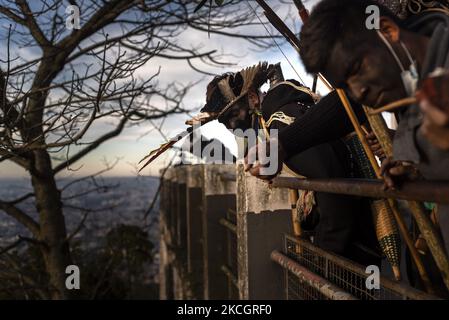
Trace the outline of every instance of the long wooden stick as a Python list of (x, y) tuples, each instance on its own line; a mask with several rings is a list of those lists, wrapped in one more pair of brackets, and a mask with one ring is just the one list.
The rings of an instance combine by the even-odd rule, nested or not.
[[(272, 25), (276, 28), (280, 34), (284, 36), (287, 40), (297, 52), (299, 55), (300, 49), (300, 42), (298, 38), (279, 17), (264, 0), (256, 0), (260, 7), (264, 8), (264, 13), (267, 18)], [(333, 90), (333, 89), (329, 82), (325, 79), (326, 78), (319, 73), (318, 72), (317, 76), (329, 90)], [(306, 10), (301, 12), (301, 19), (307, 19), (308, 14)]]
[(417, 99), (414, 97), (409, 97), (396, 101), (377, 109), (365, 109), (365, 112), (370, 115), (374, 115), (379, 114), (383, 112), (390, 112), (399, 108), (413, 104), (417, 102)]
[(295, 49), (295, 50), (299, 52), (299, 47), (300, 43), (298, 38), (296, 36), (287, 26), (282, 20), (264, 0), (255, 0), (264, 11), (264, 13), (268, 20), (278, 31)]

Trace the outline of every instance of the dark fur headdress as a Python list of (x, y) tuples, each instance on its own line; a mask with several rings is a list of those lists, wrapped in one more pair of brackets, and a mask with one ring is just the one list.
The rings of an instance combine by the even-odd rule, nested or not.
[(374, 0), (377, 2), (387, 8), (394, 14), (400, 18), (406, 18), (408, 15), (407, 7), (409, 2), (409, 0)]
[(269, 80), (269, 75), (273, 68), (273, 65), (270, 65), (266, 62), (261, 62), (256, 65), (251, 66), (235, 73), (227, 73), (213, 80), (208, 87), (207, 99), (207, 103), (201, 110), (202, 113), (206, 113), (213, 114), (218, 117), (218, 116), (223, 114), (231, 107), (245, 96), (251, 88), (258, 89)]

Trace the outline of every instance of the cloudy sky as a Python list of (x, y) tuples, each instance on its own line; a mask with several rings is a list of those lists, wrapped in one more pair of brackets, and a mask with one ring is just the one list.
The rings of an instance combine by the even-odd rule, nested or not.
[[(166, 141), (157, 131), (151, 131), (151, 125), (126, 128), (121, 135), (105, 143), (93, 152), (72, 166), (80, 170), (64, 172), (65, 175), (74, 176), (84, 175), (98, 171), (104, 168), (104, 160), (112, 162), (119, 158), (117, 165), (106, 175), (115, 176), (131, 176), (136, 174), (136, 164), (144, 155)], [(244, 40), (230, 39), (218, 35), (196, 32), (190, 30), (183, 33), (178, 40), (184, 44), (203, 45), (205, 49), (214, 49), (227, 53), (231, 53), (237, 56), (231, 59), (236, 65), (231, 68), (220, 70), (215, 68), (207, 70), (213, 73), (221, 73), (227, 71), (235, 71), (263, 60), (273, 63), (280, 62), (286, 78), (298, 78), (297, 73), (311, 86), (311, 78), (305, 74), (296, 52), (287, 43), (281, 46), (282, 50), (289, 59), (295, 70), (290, 65), (279, 49), (275, 48), (272, 50), (261, 52)], [(143, 77), (154, 74), (160, 66), (161, 72), (158, 79), (160, 83), (168, 83), (175, 79), (180, 83), (186, 84), (201, 81), (192, 87), (183, 102), (184, 106), (189, 109), (194, 108), (198, 109), (204, 104), (205, 96), (205, 87), (212, 78), (193, 72), (185, 62), (174, 60), (170, 61), (153, 58), (139, 70), (139, 75)], [(207, 125), (203, 129), (207, 137), (220, 137), (231, 149), (235, 148), (233, 136), (221, 125), (215, 122)], [(170, 137), (185, 129), (184, 121), (189, 117), (185, 115), (178, 115), (167, 118), (164, 125), (164, 135)], [(26, 176), (26, 172), (10, 162), (0, 163), (0, 177), (19, 177)], [(157, 175), (162, 166), (168, 163), (172, 156), (170, 151), (141, 173), (145, 175)], [(106, 121), (89, 132), (87, 139), (92, 138), (111, 129), (112, 125)], [(294, 27), (291, 21), (287, 22), (296, 31), (300, 28), (299, 17)], [(305, 1), (307, 6), (311, 7), (315, 1)], [(283, 5), (282, 10), (288, 10), (287, 5)], [(266, 32), (261, 25), (261, 35)]]

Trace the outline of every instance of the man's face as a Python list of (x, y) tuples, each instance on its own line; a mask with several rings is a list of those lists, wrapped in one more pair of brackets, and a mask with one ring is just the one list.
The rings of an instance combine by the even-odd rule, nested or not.
[(226, 114), (219, 121), (223, 123), (227, 128), (231, 130), (240, 129), (244, 131), (250, 128), (252, 123), (251, 115), (250, 110), (254, 110), (259, 108), (260, 98), (258, 92), (255, 90), (250, 89), (247, 94), (246, 99), (244, 98), (239, 102), (232, 106)]
[[(371, 44), (363, 45), (364, 49), (346, 50), (337, 44), (333, 51), (332, 58), (325, 73), (324, 74), (338, 87), (345, 89), (356, 102), (374, 108), (378, 108), (407, 96), (402, 82), (400, 69), (392, 55), (381, 41), (375, 41), (371, 38)], [(357, 48), (356, 43), (353, 48)]]
[(243, 102), (237, 103), (230, 108), (219, 120), (219, 121), (225, 125), (227, 129), (232, 130), (238, 129), (245, 130), (249, 129), (251, 126), (251, 117), (249, 113), (249, 108), (247, 104)]

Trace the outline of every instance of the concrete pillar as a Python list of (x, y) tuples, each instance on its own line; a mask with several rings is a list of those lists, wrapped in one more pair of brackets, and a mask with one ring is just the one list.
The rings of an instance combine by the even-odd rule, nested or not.
[(186, 193), (186, 174), (188, 166), (179, 166), (175, 168), (175, 174), (176, 184), (174, 197), (176, 198), (176, 222), (177, 220), (176, 231), (177, 245), (181, 252), (186, 253), (182, 260), (183, 264), (186, 265), (187, 263), (187, 226)]
[(270, 255), (273, 250), (283, 248), (282, 235), (292, 231), (291, 213), (287, 189), (269, 188), (268, 184), (251, 176), (243, 171), (243, 166), (239, 165), (237, 171), (237, 224), (238, 252), (238, 282), (240, 299), (285, 299), (285, 281), (283, 269), (270, 260)]
[(235, 210), (236, 206), (236, 185), (235, 181), (230, 181), (222, 177), (227, 174), (235, 174), (235, 165), (208, 165), (204, 167), (204, 176), (203, 219), (203, 247), (204, 253), (203, 257), (204, 279), (204, 299), (227, 299), (228, 295), (228, 280), (221, 268), (227, 261), (227, 231), (224, 226), (220, 224), (220, 219), (225, 218), (229, 209)]
[(160, 238), (159, 253), (160, 257), (159, 272), (159, 295), (161, 300), (174, 299), (173, 278), (173, 274), (171, 266), (171, 254), (168, 248), (171, 244), (171, 237), (169, 229), (170, 213), (169, 199), (170, 193), (169, 191), (172, 172), (167, 171), (160, 183), (162, 184), (161, 190), (159, 222), (160, 234)]
[(186, 201), (187, 219), (186, 223), (187, 227), (187, 271), (191, 280), (191, 288), (193, 296), (199, 299), (203, 298), (204, 287), (203, 282), (203, 242), (202, 219), (203, 180), (203, 174), (204, 172), (203, 165), (192, 165), (187, 167), (186, 174)]
[(159, 296), (160, 300), (167, 300), (169, 296), (169, 273), (168, 252), (167, 245), (164, 238), (164, 233), (160, 232), (159, 255)]
[(177, 188), (176, 173), (175, 168), (169, 169), (170, 174), (167, 178), (169, 191), (168, 192), (168, 202), (169, 222), (168, 227), (169, 225), (170, 234), (172, 238), (172, 245), (175, 246), (177, 245), (178, 218), (177, 213), (178, 205)]

